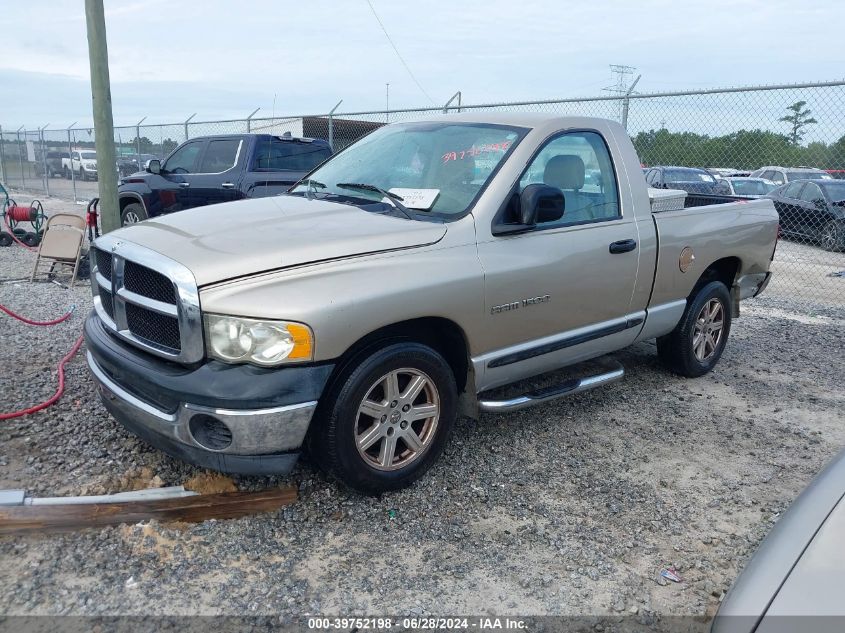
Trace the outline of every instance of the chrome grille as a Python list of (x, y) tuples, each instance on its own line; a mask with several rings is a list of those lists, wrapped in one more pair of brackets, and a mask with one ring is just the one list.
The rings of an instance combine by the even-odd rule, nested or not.
[(190, 363), (200, 361), (204, 354), (201, 317), (197, 289), (193, 276), (186, 267), (151, 250), (106, 235), (96, 240), (92, 289), (94, 294), (95, 309), (106, 327), (125, 340), (140, 348), (162, 357), (181, 362)]
[(171, 352), (178, 353), (181, 346), (178, 322), (176, 318), (167, 316), (128, 302), (125, 306), (127, 324), (130, 331), (136, 336), (153, 345), (162, 347)]
[(113, 320), (114, 318), (114, 313), (112, 295), (110, 291), (105, 289), (101, 288), (99, 294), (103, 309), (109, 317)]
[(177, 303), (175, 289), (172, 281), (160, 273), (127, 260), (124, 267), (124, 287), (131, 292), (163, 302), (175, 305)]
[(100, 249), (95, 249), (95, 266), (104, 277), (110, 281), (112, 278), (112, 258), (111, 254)]

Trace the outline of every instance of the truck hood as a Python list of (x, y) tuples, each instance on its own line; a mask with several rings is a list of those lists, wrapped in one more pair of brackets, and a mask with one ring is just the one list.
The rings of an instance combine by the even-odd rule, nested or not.
[(316, 199), (310, 200), (294, 196), (276, 196), (201, 207), (151, 219), (116, 231), (113, 236), (148, 248), (184, 265), (192, 271), (199, 286), (257, 273), (341, 258), (428, 245), (438, 242), (448, 230), (444, 224), (414, 220), (367, 211), (354, 206)]

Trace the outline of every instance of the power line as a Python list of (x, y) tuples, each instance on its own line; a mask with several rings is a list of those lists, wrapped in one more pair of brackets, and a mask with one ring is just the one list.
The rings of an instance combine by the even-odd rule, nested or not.
[(400, 53), (374, 8), (372, 4), (371, 0), (366, 0), (369, 7), (388, 41), (402, 64), (413, 81), (423, 94), (434, 104), (435, 102), (425, 90), (417, 79)]

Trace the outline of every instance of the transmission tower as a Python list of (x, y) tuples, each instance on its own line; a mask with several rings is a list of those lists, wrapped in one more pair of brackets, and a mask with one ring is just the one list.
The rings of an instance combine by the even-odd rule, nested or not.
[(602, 89), (602, 90), (616, 96), (622, 97), (617, 103), (620, 118), (623, 122), (624, 126), (627, 122), (627, 98), (632, 92), (634, 87), (639, 79), (639, 76), (632, 84), (630, 81), (634, 74), (636, 68), (631, 66), (615, 64), (610, 64), (611, 73), (615, 76), (615, 83)]
[(628, 91), (630, 79), (636, 70), (635, 67), (624, 65), (611, 64), (610, 67), (611, 72), (615, 77), (615, 84), (602, 89), (605, 91), (622, 96)]

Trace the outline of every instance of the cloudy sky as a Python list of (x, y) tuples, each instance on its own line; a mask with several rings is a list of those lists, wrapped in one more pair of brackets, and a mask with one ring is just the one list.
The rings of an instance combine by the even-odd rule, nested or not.
[[(829, 0), (576, 0), (371, 0), (372, 5), (421, 87), (410, 76), (383, 33), (366, 0), (105, 0), (115, 125), (133, 124), (145, 115), (153, 123), (180, 121), (196, 111), (196, 120), (242, 118), (260, 106), (259, 116), (325, 112), (343, 98), (342, 111), (381, 109), (385, 103), (385, 83), (390, 82), (390, 108), (442, 104), (458, 89), (467, 103), (594, 95), (613, 82), (608, 64), (634, 65), (643, 76), (636, 89), (643, 92), (839, 79), (843, 77), (842, 27), (845, 22), (845, 3)], [(92, 120), (83, 0), (3, 0), (0, 17), (6, 35), (0, 53), (0, 124), (5, 130), (49, 124), (56, 129), (77, 120), (84, 126)]]

